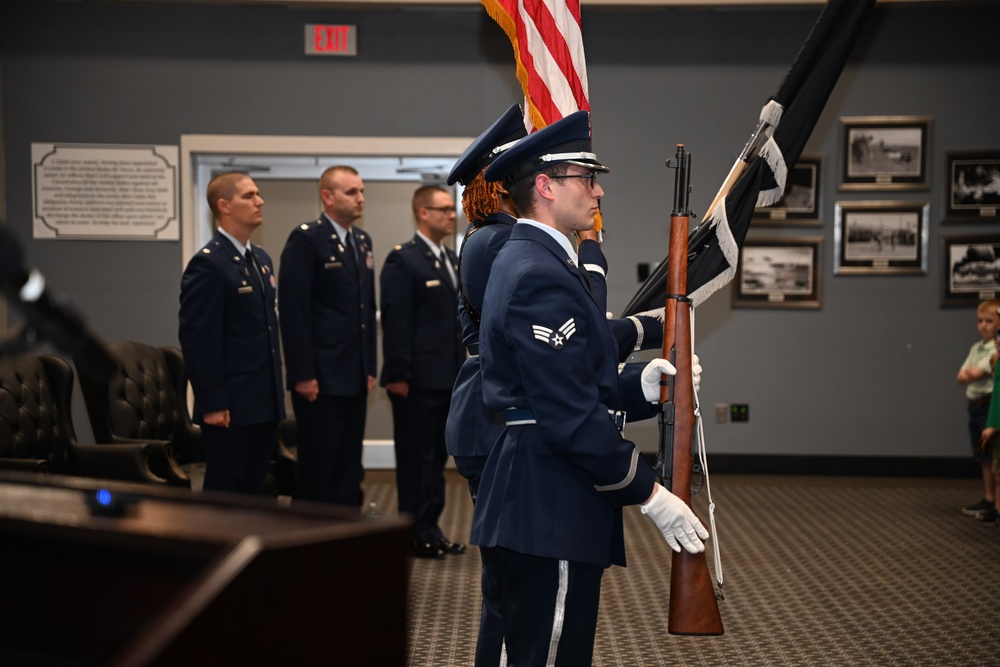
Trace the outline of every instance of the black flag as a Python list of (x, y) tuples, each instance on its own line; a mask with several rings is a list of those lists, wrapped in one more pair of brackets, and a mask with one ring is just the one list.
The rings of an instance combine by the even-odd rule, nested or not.
[[(758, 126), (709, 210), (705, 221), (689, 233), (687, 291), (696, 306), (735, 277), (739, 254), (756, 207), (774, 204), (782, 195), (787, 175), (797, 161), (837, 81), (875, 0), (828, 0), (779, 89), (763, 109)], [(622, 316), (657, 308), (665, 304), (667, 260), (663, 260), (654, 270), (626, 306)]]

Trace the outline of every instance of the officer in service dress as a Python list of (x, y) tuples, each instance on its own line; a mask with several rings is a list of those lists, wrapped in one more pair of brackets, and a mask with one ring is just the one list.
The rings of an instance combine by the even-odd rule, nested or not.
[(282, 253), (279, 286), (280, 321), (287, 380), (297, 424), (297, 498), (358, 508), (362, 504), (362, 453), (368, 395), (376, 385), (376, 309), (371, 236), (355, 224), (364, 212), (364, 183), (355, 168), (336, 165), (325, 170), (319, 181), (323, 212), (318, 220), (302, 224), (291, 232)]
[(438, 523), (445, 504), (444, 468), (446, 463), (445, 426), (454, 382), (465, 356), (458, 313), (457, 257), (442, 241), (454, 233), (456, 214), (455, 203), (449, 191), (439, 185), (423, 185), (414, 192), (411, 205), (417, 231), (411, 240), (395, 247), (386, 258), (380, 276), (380, 308), (383, 337), (383, 364), (380, 383), (387, 390), (392, 407), (399, 512), (410, 514), (413, 521), (413, 552), (415, 556), (433, 558), (465, 552), (465, 545), (451, 542), (443, 533)]
[(193, 420), (201, 426), (206, 453), (205, 490), (262, 494), (276, 441), (278, 423), (285, 415), (275, 298), (276, 294), (272, 260), (263, 249), (250, 244), (251, 233), (263, 223), (262, 209), (264, 202), (254, 181), (243, 173), (230, 172), (214, 177), (207, 187), (207, 200), (219, 227), (212, 240), (191, 258), (183, 274), (180, 293), (179, 338), (194, 397)]

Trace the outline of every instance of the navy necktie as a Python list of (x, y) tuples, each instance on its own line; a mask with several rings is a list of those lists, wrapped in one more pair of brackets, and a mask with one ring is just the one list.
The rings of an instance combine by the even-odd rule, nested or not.
[(440, 259), (445, 265), (446, 272), (449, 278), (449, 281), (453, 289), (457, 290), (458, 286), (457, 279), (453, 266), (446, 251), (442, 248), (441, 250)]
[(360, 273), (360, 259), (353, 233), (350, 231), (347, 232), (347, 245), (352, 258), (354, 261), (356, 270)]
[(245, 253), (245, 257), (248, 262), (250, 272), (254, 277), (254, 282), (261, 291), (262, 296), (264, 292), (264, 287), (263, 278), (260, 272), (260, 270), (254, 258), (254, 256), (251, 250), (247, 249)]

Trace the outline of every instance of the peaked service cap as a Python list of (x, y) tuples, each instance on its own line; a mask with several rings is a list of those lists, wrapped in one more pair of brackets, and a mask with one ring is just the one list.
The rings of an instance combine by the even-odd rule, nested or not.
[(526, 137), (497, 157), (487, 169), (485, 175), (487, 181), (503, 181), (508, 184), (516, 182), (552, 164), (564, 162), (603, 172), (610, 172), (609, 168), (600, 163), (591, 148), (590, 115), (588, 111), (577, 111)]
[(515, 103), (498, 119), (468, 146), (453, 167), (447, 178), (448, 186), (460, 181), (461, 185), (467, 185), (488, 165), (514, 142), (527, 136), (521, 107)]

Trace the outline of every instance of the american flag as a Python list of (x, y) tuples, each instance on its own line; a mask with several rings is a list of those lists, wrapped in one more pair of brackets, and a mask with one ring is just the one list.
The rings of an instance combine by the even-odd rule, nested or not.
[(586, 67), (582, 37), (579, 0), (481, 0), (487, 12), (507, 34), (513, 47), (516, 64), (516, 73), (525, 97), (526, 121), (532, 126), (527, 129), (540, 129), (576, 111), (590, 109)]

